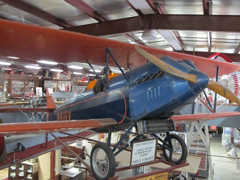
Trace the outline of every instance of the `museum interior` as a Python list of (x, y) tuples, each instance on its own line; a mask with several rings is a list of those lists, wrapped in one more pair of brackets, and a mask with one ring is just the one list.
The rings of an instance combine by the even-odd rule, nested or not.
[(240, 179), (240, 120), (240, 24), (240, 1), (236, 0), (70, 0), (0, 0), (0, 180), (155, 180), (211, 180)]

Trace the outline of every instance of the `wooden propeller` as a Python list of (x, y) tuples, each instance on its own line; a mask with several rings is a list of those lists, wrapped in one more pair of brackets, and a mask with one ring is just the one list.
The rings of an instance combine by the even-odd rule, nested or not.
[[(137, 52), (138, 52), (161, 69), (163, 71), (167, 73), (171, 74), (175, 76), (186, 80), (193, 83), (197, 83), (197, 79), (196, 75), (192, 74), (188, 74), (181, 71), (177, 69), (166, 63), (160, 59), (155, 56), (136, 46), (135, 48)], [(240, 101), (237, 96), (233, 93), (226, 87), (214, 81), (210, 80), (208, 86), (206, 87), (217, 93), (233, 102), (238, 103), (236, 104), (240, 105)]]

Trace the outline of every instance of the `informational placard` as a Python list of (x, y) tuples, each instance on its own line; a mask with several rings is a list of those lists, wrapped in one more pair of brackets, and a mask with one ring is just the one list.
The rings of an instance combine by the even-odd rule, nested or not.
[(147, 140), (138, 142), (134, 142), (133, 144), (131, 158), (131, 166), (140, 164), (148, 162), (155, 160), (156, 156), (156, 150), (157, 140), (155, 139), (150, 139), (152, 140)]
[(76, 148), (81, 149), (83, 148), (83, 144), (82, 140), (78, 140), (77, 142), (76, 140)]
[(42, 87), (36, 87), (36, 96), (38, 97), (42, 97)]
[(168, 180), (168, 172), (166, 172), (164, 173), (158, 174), (150, 176), (149, 176), (142, 178), (136, 180)]

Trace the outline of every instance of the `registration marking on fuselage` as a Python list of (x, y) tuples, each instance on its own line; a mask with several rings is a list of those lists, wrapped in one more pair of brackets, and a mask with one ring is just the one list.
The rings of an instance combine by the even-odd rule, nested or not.
[(64, 110), (66, 111), (61, 111), (58, 113), (57, 114), (57, 120), (60, 121), (71, 120), (71, 110)]

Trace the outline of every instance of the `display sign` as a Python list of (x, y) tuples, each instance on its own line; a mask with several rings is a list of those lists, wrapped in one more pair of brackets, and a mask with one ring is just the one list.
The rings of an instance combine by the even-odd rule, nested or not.
[(36, 96), (38, 97), (42, 97), (42, 87), (36, 87)]
[(83, 148), (83, 144), (82, 140), (78, 140), (77, 142), (76, 140), (76, 148), (81, 149)]
[(148, 162), (155, 160), (156, 156), (156, 149), (157, 141), (156, 139), (153, 139), (149, 140), (134, 142), (132, 147), (131, 162), (131, 166)]
[(48, 91), (50, 95), (53, 94), (53, 88), (48, 88)]
[(168, 172), (166, 172), (164, 173), (158, 174), (150, 176), (149, 176), (142, 178), (136, 180), (168, 180)]

